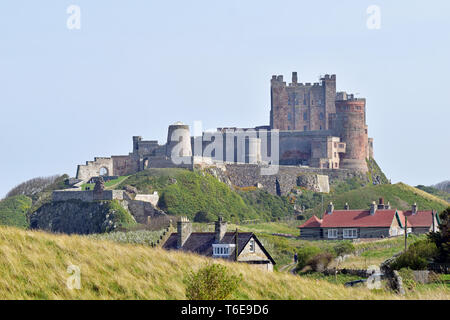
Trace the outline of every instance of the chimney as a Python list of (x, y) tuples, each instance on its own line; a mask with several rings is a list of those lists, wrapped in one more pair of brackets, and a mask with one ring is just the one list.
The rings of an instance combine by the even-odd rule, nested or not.
[(297, 84), (298, 79), (297, 76), (297, 72), (292, 72), (292, 82), (293, 84)]
[(332, 202), (330, 202), (327, 209), (327, 214), (332, 214), (334, 210), (334, 206)]
[(391, 209), (390, 203), (389, 200), (385, 206), (385, 209), (389, 209), (387, 210)]
[(215, 243), (220, 243), (220, 242), (223, 238), (227, 230), (227, 222), (223, 221), (223, 217), (221, 216), (220, 215), (218, 219), (215, 223)]
[(384, 199), (383, 198), (379, 198), (378, 210), (379, 209), (385, 209), (384, 203)]
[(374, 215), (377, 209), (377, 206), (375, 201), (373, 201), (370, 207), (370, 215)]
[(344, 210), (349, 210), (350, 209), (348, 203), (346, 202), (344, 206)]
[(412, 214), (416, 214), (417, 212), (417, 205), (415, 202), (412, 206)]
[(192, 231), (192, 225), (190, 221), (189, 221), (187, 217), (181, 217), (179, 221), (177, 223), (177, 233), (178, 231), (177, 237), (178, 235), (177, 242), (177, 248), (181, 248), (189, 237)]

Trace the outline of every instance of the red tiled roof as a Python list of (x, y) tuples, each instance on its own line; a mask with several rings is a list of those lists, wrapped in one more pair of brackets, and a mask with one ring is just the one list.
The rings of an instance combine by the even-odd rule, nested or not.
[(412, 227), (431, 227), (433, 222), (432, 219), (432, 211), (430, 210), (428, 211), (419, 211), (415, 214), (412, 214), (412, 211), (405, 211), (404, 214), (408, 219), (408, 224), (411, 224)]
[[(321, 227), (327, 228), (332, 227), (390, 227), (397, 211), (399, 217), (403, 226), (404, 223), (404, 217), (402, 211), (390, 210), (378, 209), (374, 215), (370, 215), (370, 210), (334, 210), (332, 214), (324, 213), (324, 218), (323, 216)], [(409, 220), (407, 225), (410, 226)]]
[(310, 218), (304, 223), (297, 228), (309, 228), (320, 227), (322, 222), (322, 220), (318, 218), (314, 215)]

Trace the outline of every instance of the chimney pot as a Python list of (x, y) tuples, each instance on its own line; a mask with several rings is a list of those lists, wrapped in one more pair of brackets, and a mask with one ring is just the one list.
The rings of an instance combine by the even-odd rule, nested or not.
[(332, 214), (334, 210), (334, 206), (332, 202), (330, 202), (327, 209), (327, 214)]
[(373, 201), (370, 207), (370, 215), (374, 215), (377, 209), (377, 206), (375, 201)]

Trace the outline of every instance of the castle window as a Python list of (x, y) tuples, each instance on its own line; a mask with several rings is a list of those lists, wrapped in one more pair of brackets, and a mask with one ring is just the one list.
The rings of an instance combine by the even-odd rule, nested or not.
[(311, 100), (311, 105), (314, 105), (314, 100)]
[(291, 113), (288, 113), (288, 120), (291, 120)]
[(306, 99), (304, 99), (303, 102), (304, 105), (306, 105)]
[(324, 114), (322, 113), (319, 114), (319, 119), (322, 120), (324, 119)]
[(288, 126), (288, 130), (290, 130), (290, 126)]
[(319, 130), (322, 130), (322, 126), (321, 125)]
[(307, 120), (307, 114), (305, 111), (303, 114), (303, 120)]
[(307, 126), (304, 126), (304, 131), (307, 131)]

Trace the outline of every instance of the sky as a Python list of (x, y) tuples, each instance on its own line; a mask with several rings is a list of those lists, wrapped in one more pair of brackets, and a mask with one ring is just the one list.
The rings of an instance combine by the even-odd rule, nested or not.
[[(450, 72), (450, 1), (342, 1), (230, 0), (224, 1), (54, 0), (0, 1), (0, 198), (16, 185), (30, 178), (66, 173), (75, 177), (77, 165), (98, 156), (125, 155), (131, 151), (133, 134), (165, 144), (168, 125), (180, 121), (191, 125), (199, 119), (205, 129), (228, 126), (247, 127), (269, 124), (271, 75), (282, 75), (290, 81), (292, 71), (298, 71), (299, 82), (317, 82), (321, 74), (337, 74), (337, 91), (353, 92), (367, 99), (367, 121), (370, 137), (374, 138), (375, 159), (392, 182), (430, 185), (450, 178), (450, 98), (449, 94)], [(67, 23), (72, 14), (66, 11), (72, 4), (80, 8), (80, 29), (69, 29)], [(369, 28), (366, 21), (374, 16), (366, 10), (372, 5), (379, 6), (379, 29)]]

